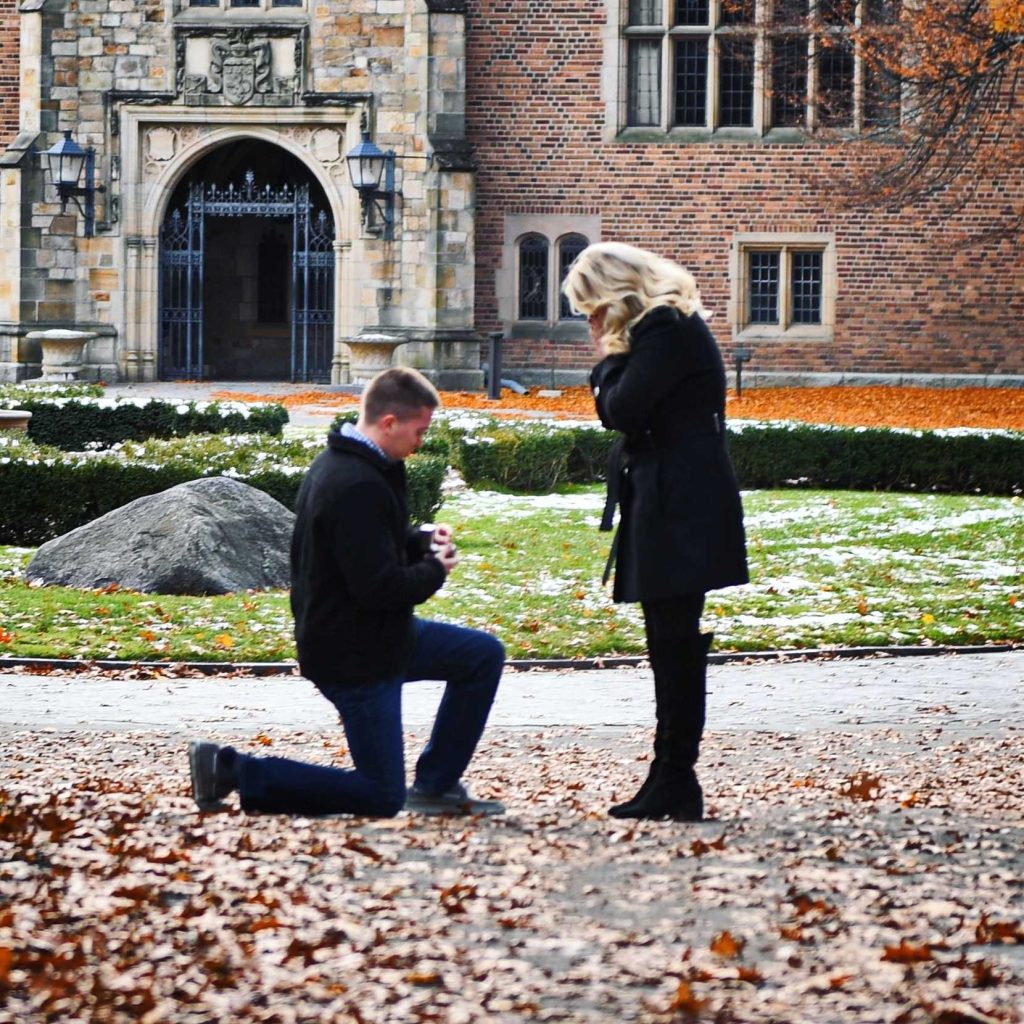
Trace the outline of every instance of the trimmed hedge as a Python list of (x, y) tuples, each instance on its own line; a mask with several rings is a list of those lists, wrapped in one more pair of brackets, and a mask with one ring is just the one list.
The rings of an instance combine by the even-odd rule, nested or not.
[[(204, 476), (228, 475), (260, 489), (293, 510), (306, 468), (323, 446), (322, 441), (275, 441), (264, 437), (215, 435), (126, 445), (109, 451), (93, 453), (68, 453), (25, 440), (0, 438), (0, 543), (34, 547), (138, 498)], [(442, 484), (447, 466), (446, 459), (416, 455), (407, 461), (410, 514), (415, 523), (433, 520), (442, 502)]]
[[(117, 444), (107, 451), (64, 452), (54, 447), (37, 445), (24, 434), (0, 433), (0, 542), (33, 547), (135, 499), (202, 476), (230, 475), (256, 486), (292, 509), (305, 469), (323, 446), (322, 438), (287, 438), (264, 435), (202, 435)], [(729, 425), (729, 446), (741, 486), (747, 489), (784, 487), (921, 491), (1003, 495), (1024, 493), (1024, 433), (863, 429), (735, 421)], [(517, 491), (545, 493), (566, 482), (590, 483), (604, 480), (609, 450), (617, 435), (593, 425), (498, 421), (490, 418), (441, 417), (429, 445), (407, 462), (411, 516), (416, 523), (433, 520), (442, 503), (442, 486), (449, 455), (469, 485), (491, 484)]]
[[(924, 491), (1010, 495), (1024, 492), (1024, 434), (1003, 432), (925, 431), (867, 428), (837, 428), (804, 424), (757, 423), (736, 421), (729, 424), (728, 445), (741, 487), (747, 489), (789, 487), (865, 490)], [(618, 434), (591, 426), (483, 421), (466, 429), (448, 429), (452, 440), (452, 460), (470, 485), (491, 484), (518, 491), (544, 491), (564, 483), (591, 483), (605, 480), (609, 451)]]
[(453, 463), (470, 487), (485, 482), (518, 491), (545, 492), (566, 481), (575, 439), (571, 432), (544, 424), (500, 424), (472, 433), (451, 431), (451, 455)]
[(289, 419), (285, 406), (269, 403), (248, 405), (238, 402), (177, 402), (159, 399), (135, 400), (131, 399), (115, 400), (87, 396), (55, 397), (51, 395), (26, 393), (26, 388), (19, 388), (13, 394), (0, 389), (0, 408), (21, 408), (32, 413), (28, 435), (39, 444), (50, 445), (69, 451), (111, 446), (124, 441), (138, 441), (153, 437), (165, 438), (214, 433), (255, 433), (278, 436)]
[(1024, 434), (896, 430), (872, 428), (837, 428), (798, 424), (779, 425), (735, 423), (730, 425), (729, 449), (741, 486), (748, 489), (795, 486), (822, 489), (917, 491), (1011, 495), (1024, 492)]

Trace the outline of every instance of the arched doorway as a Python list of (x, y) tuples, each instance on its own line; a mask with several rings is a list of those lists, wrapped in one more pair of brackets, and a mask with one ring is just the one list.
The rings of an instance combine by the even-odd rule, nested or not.
[(301, 161), (277, 146), (256, 139), (222, 145), (199, 161), (174, 190), (160, 233), (160, 327), (158, 376), (162, 379), (329, 381), (333, 351), (334, 323), (334, 224), (322, 188)]

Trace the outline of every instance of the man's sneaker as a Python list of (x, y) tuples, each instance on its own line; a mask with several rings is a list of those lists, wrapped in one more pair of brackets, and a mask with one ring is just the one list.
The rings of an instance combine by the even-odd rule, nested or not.
[(213, 742), (195, 740), (189, 742), (188, 748), (192, 794), (195, 801), (201, 808), (215, 807), (237, 787), (237, 772), (228, 771), (223, 763), (224, 759), (220, 755), (223, 748)]
[(505, 812), (504, 804), (496, 800), (485, 800), (473, 798), (463, 783), (458, 782), (446, 792), (438, 795), (428, 794), (415, 783), (408, 792), (405, 807), (406, 811), (430, 816), (451, 815), (469, 816), (474, 815), (499, 815)]

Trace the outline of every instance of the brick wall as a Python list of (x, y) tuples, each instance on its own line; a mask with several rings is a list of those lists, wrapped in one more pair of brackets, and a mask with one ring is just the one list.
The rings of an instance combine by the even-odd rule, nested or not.
[[(838, 278), (834, 340), (827, 342), (755, 342), (751, 371), (967, 373), (1024, 373), (1024, 281), (1020, 249), (1007, 239), (967, 246), (963, 238), (1000, 227), (1014, 203), (1024, 202), (1024, 172), (982, 191), (965, 211), (949, 219), (930, 206), (894, 214), (877, 211), (834, 212), (816, 178), (841, 174), (866, 156), (847, 147), (729, 143), (605, 142), (601, 60), (606, 9), (603, 0), (568, 0), (555, 4), (530, 0), (472, 0), (468, 22), (468, 129), (478, 157), (477, 278), (476, 318), (479, 331), (503, 329), (495, 293), (506, 215), (543, 211), (599, 214), (604, 238), (631, 242), (679, 260), (695, 272), (707, 307), (717, 312), (710, 324), (727, 354), (733, 343), (727, 312), (731, 241), (737, 232), (831, 232), (835, 237)], [(505, 367), (586, 366), (591, 360), (586, 342), (553, 344), (535, 337), (506, 345)]]
[(11, 143), (17, 134), (19, 126), (19, 44), (20, 26), (16, 0), (0, 0), (0, 145)]

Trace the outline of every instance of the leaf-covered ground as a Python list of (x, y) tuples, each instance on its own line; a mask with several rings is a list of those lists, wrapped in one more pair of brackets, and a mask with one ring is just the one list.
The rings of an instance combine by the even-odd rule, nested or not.
[[(1012, 729), (988, 738), (945, 731), (940, 707), (922, 730), (710, 733), (702, 773), (713, 820), (699, 825), (617, 822), (604, 814), (609, 801), (623, 797), (645, 770), (646, 734), (597, 735), (573, 729), (490, 733), (472, 767), (477, 789), (505, 799), (510, 813), (496, 819), (312, 819), (197, 812), (189, 798), (182, 738), (168, 733), (6, 732), (0, 786), (0, 1021), (286, 1022), (671, 1021), (951, 1024), (1021, 1021), (1024, 992), (1024, 736)], [(251, 752), (343, 761), (338, 733), (256, 732), (238, 745)]]
[[(969, 427), (1024, 430), (1024, 388), (937, 388), (836, 386), (817, 388), (746, 388), (739, 396), (730, 391), (726, 413), (733, 419), (789, 420), (838, 425), (907, 427), (923, 429)], [(504, 389), (499, 400), (489, 399), (485, 394), (472, 392), (443, 392), (442, 405), (450, 409), (478, 409), (498, 414), (525, 413), (578, 418), (596, 418), (591, 394), (588, 387), (564, 387), (556, 397), (545, 393), (543, 388), (531, 388), (525, 396)], [(311, 407), (326, 409), (351, 407), (359, 401), (356, 395), (297, 390), (287, 394), (248, 394), (232, 390), (213, 393), (215, 398), (249, 401), (277, 401), (290, 408)]]

